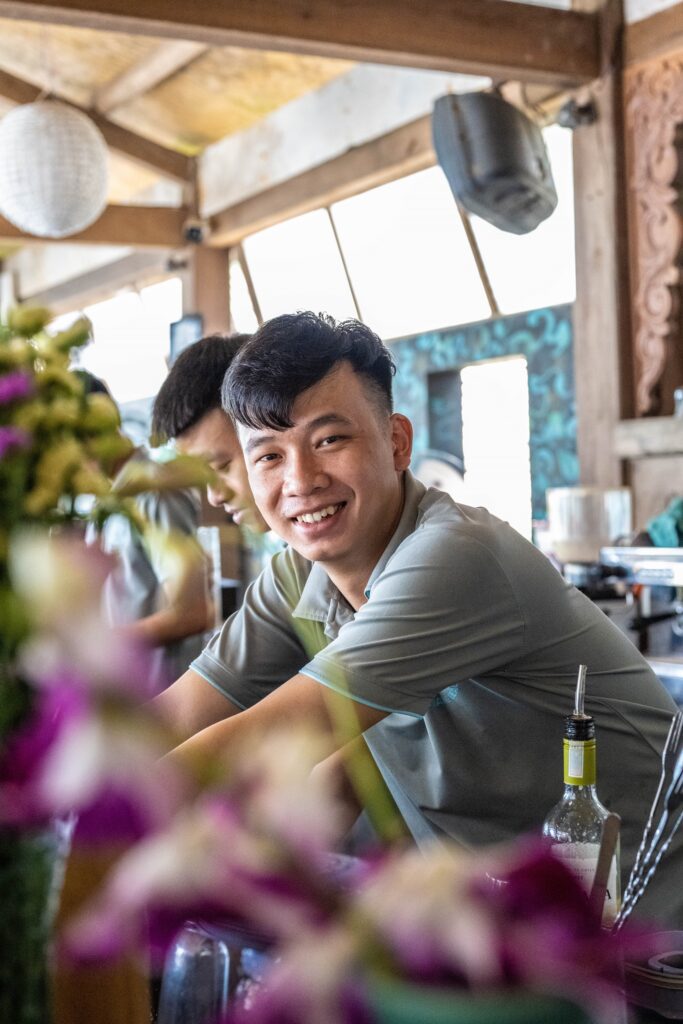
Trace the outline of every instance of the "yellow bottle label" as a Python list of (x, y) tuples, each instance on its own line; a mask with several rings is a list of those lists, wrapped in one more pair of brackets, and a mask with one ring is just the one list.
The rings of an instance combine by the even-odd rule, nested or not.
[(595, 739), (583, 741), (564, 739), (564, 783), (571, 785), (596, 785), (596, 744)]

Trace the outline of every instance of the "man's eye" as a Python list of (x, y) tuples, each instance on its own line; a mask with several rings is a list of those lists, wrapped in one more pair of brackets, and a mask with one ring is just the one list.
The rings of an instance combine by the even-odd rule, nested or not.
[(278, 456), (274, 453), (267, 453), (256, 459), (257, 463), (268, 463), (276, 460)]
[(215, 465), (212, 467), (216, 473), (224, 473), (230, 470), (231, 464), (231, 460), (226, 462), (219, 465)]
[(343, 439), (341, 435), (332, 435), (325, 438), (320, 442), (321, 446), (325, 445), (329, 445)]

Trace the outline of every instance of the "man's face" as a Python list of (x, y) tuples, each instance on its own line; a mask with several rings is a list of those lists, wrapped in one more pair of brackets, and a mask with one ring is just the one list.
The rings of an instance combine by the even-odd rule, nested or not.
[(292, 412), (293, 427), (279, 431), (238, 426), (253, 495), (263, 515), (273, 530), (306, 558), (323, 563), (328, 570), (370, 574), (396, 526), (402, 507), (402, 472), (409, 464), (412, 433), (408, 419), (381, 411), (365, 380), (346, 362), (341, 362), (318, 383), (297, 397)]
[(229, 418), (221, 409), (213, 409), (176, 439), (176, 446), (182, 453), (204, 458), (215, 472), (217, 477), (216, 482), (207, 488), (207, 499), (213, 507), (223, 507), (238, 525), (244, 525), (263, 533), (268, 527), (255, 505), (251, 492), (241, 448), (234, 428)]

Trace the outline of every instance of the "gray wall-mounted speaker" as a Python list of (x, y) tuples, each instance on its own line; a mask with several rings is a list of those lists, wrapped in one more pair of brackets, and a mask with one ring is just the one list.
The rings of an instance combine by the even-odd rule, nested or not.
[(455, 197), (467, 211), (477, 215), (500, 229), (517, 234), (529, 233), (551, 214), (557, 205), (557, 196), (541, 129), (521, 111), (495, 93), (476, 92), (442, 97), (435, 102), (432, 121), (434, 145), (438, 159)]

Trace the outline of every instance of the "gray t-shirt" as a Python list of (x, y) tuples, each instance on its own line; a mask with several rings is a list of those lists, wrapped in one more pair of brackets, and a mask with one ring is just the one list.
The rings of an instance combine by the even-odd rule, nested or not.
[[(105, 581), (102, 598), (104, 615), (111, 625), (119, 626), (138, 621), (164, 608), (167, 603), (165, 587), (169, 581), (170, 562), (164, 559), (162, 554), (148, 546), (138, 532), (124, 516), (114, 515), (107, 520), (101, 533), (99, 543), (104, 551), (116, 556), (116, 565)], [(199, 494), (192, 490), (182, 490), (143, 493), (136, 498), (136, 505), (143, 518), (151, 525), (167, 533), (176, 532), (188, 537), (196, 537), (200, 510)], [(158, 686), (167, 686), (184, 673), (203, 648), (206, 634), (201, 633), (186, 637), (154, 649), (151, 654), (152, 683)], [(133, 456), (137, 461), (145, 461), (147, 457), (141, 451)]]
[(598, 741), (598, 792), (604, 804), (622, 816), (623, 865), (626, 879), (658, 781), (661, 749), (676, 706), (632, 643), (581, 593), (567, 584), (544, 556), (512, 528), (481, 509), (460, 505), (438, 490), (427, 490), (408, 473), (403, 517), (366, 586), (367, 602), (355, 613), (321, 568), (288, 549), (276, 556), (247, 593), (244, 604), (191, 666), (239, 707), (249, 707), (298, 671), (363, 703), (394, 713), (365, 733), (366, 741), (416, 840), (448, 835), (468, 847), (508, 839), (538, 827), (562, 792), (562, 741), (564, 717), (571, 713), (578, 664), (588, 665), (586, 710), (595, 717)]

